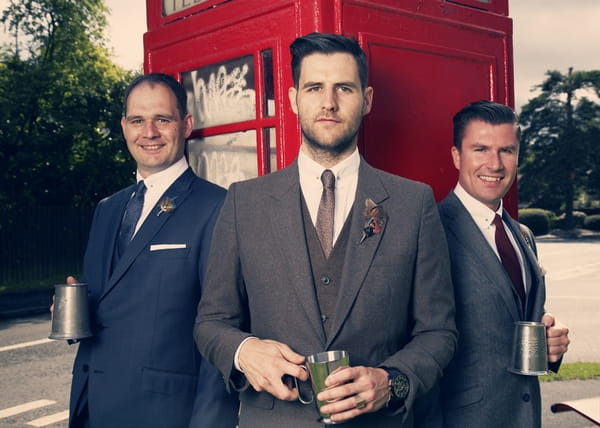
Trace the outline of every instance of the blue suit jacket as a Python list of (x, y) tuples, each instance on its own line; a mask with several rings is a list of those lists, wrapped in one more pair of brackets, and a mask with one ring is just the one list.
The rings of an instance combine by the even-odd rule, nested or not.
[(512, 361), (514, 321), (540, 321), (544, 312), (545, 292), (544, 278), (537, 261), (535, 242), (531, 233), (523, 228), (505, 212), (503, 217), (517, 242), (525, 264), (527, 295), (525, 309), (518, 302), (516, 292), (503, 266), (466, 209), (452, 191), (439, 205), (441, 219), (444, 226), (451, 257), (452, 276), (456, 299), (456, 321), (459, 332), (459, 344), (458, 351), (442, 379), (442, 402), (446, 427), (467, 428), (502, 428), (506, 427), (536, 428), (541, 426), (541, 396), (537, 377), (514, 374), (507, 370)]
[(197, 353), (193, 338), (194, 318), (202, 290), (202, 280), (213, 227), (225, 195), (225, 190), (198, 177), (189, 169), (174, 182), (160, 199), (168, 197), (175, 202), (175, 210), (158, 215), (160, 206), (154, 207), (119, 261), (112, 267), (115, 242), (125, 206), (135, 186), (124, 189), (100, 202), (95, 212), (84, 261), (84, 281), (88, 284), (93, 337), (81, 341), (74, 364), (70, 407), (73, 414), (79, 401), (87, 396), (92, 428), (149, 427), (234, 427), (237, 419), (237, 397), (226, 392), (221, 375)]

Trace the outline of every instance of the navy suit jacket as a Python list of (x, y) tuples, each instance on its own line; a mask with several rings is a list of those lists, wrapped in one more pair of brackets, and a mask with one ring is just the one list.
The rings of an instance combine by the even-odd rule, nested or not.
[(129, 428), (234, 427), (237, 419), (237, 396), (226, 393), (221, 375), (197, 353), (193, 338), (194, 318), (202, 290), (202, 280), (213, 227), (226, 194), (225, 190), (197, 177), (189, 168), (173, 183), (159, 200), (159, 204), (166, 197), (174, 201), (175, 210), (160, 213), (158, 204), (152, 210), (118, 262), (113, 266), (115, 243), (123, 213), (134, 186), (126, 188), (100, 202), (95, 212), (85, 256), (83, 281), (88, 284), (93, 337), (81, 341), (74, 364), (70, 407), (72, 415), (81, 399), (88, 400), (91, 428)]
[(456, 321), (459, 333), (459, 344), (458, 351), (442, 378), (442, 400), (445, 427), (468, 428), (502, 428), (506, 427), (536, 428), (541, 426), (541, 396), (537, 377), (520, 375), (507, 371), (512, 362), (514, 321), (540, 321), (544, 312), (545, 292), (544, 277), (537, 261), (535, 242), (531, 233), (520, 225), (505, 212), (503, 216), (518, 245), (525, 264), (527, 295), (525, 308), (520, 304), (515, 290), (506, 271), (467, 210), (452, 191), (439, 205), (441, 219), (444, 227), (450, 251), (452, 275), (456, 299)]

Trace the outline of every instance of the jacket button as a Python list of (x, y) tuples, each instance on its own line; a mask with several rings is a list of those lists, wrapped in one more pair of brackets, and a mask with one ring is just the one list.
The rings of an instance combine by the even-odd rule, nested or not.
[(324, 285), (329, 285), (331, 283), (331, 279), (327, 276), (322, 276), (320, 279), (321, 283)]
[(89, 366), (88, 364), (84, 364), (82, 367), (83, 372), (87, 373), (89, 370)]
[(530, 394), (528, 393), (524, 393), (522, 396), (522, 400), (525, 402), (529, 402), (530, 400)]

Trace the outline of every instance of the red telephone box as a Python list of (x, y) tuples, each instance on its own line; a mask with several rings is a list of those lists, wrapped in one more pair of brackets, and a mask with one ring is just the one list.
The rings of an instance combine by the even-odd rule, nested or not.
[[(163, 72), (175, 75), (187, 87), (190, 111), (194, 115), (195, 129), (189, 142), (189, 161), (198, 175), (225, 186), (234, 181), (265, 174), (288, 165), (296, 156), (301, 141), (297, 120), (289, 105), (287, 91), (292, 84), (289, 45), (297, 37), (314, 31), (339, 33), (356, 38), (366, 52), (370, 68), (370, 85), (374, 87), (374, 107), (363, 123), (359, 143), (361, 153), (371, 165), (431, 185), (439, 201), (456, 184), (457, 174), (451, 160), (452, 116), (465, 104), (482, 98), (513, 106), (512, 22), (508, 15), (508, 0), (147, 0), (148, 31), (144, 37), (145, 72)], [(505, 200), (505, 206), (516, 215), (517, 201), (515, 185)]]

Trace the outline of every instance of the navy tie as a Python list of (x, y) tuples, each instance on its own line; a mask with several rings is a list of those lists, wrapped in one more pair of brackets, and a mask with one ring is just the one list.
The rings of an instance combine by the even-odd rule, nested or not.
[(335, 177), (332, 171), (326, 168), (320, 177), (323, 184), (323, 189), (320, 204), (318, 209), (316, 225), (316, 231), (321, 243), (322, 248), (326, 258), (328, 258), (332, 248), (334, 228), (335, 191)]
[(118, 252), (120, 257), (124, 253), (126, 248), (133, 237), (135, 229), (143, 208), (144, 202), (144, 196), (146, 192), (146, 187), (142, 179), (138, 183), (134, 193), (130, 198), (127, 205), (122, 221), (119, 233), (118, 244)]
[(514, 248), (508, 237), (501, 218), (497, 213), (492, 224), (496, 225), (495, 236), (496, 245), (503, 265), (509, 276), (521, 300), (523, 305), (525, 301), (525, 292), (519, 260)]

